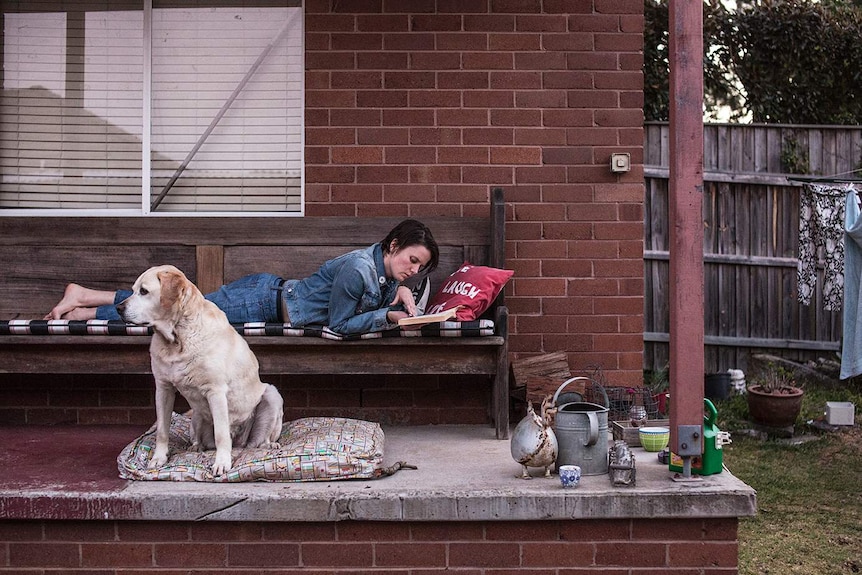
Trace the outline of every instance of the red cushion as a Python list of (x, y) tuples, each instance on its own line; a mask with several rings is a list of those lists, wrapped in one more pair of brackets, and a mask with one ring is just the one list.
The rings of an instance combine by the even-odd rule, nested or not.
[(465, 261), (462, 266), (448, 277), (428, 304), (426, 313), (435, 313), (449, 309), (456, 306), (462, 306), (457, 312), (456, 317), (457, 321), (470, 321), (478, 318), (483, 312), (487, 310), (503, 288), (505, 284), (514, 272), (510, 270), (506, 270), (483, 266), (475, 266)]

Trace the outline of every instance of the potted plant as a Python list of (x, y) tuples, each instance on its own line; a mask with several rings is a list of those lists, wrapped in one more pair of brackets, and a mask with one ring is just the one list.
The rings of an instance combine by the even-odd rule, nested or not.
[(785, 428), (792, 427), (800, 413), (801, 409), (804, 390), (796, 385), (793, 372), (784, 367), (772, 364), (768, 364), (763, 370), (752, 379), (747, 388), (747, 400), (750, 417), (754, 423), (774, 428)]

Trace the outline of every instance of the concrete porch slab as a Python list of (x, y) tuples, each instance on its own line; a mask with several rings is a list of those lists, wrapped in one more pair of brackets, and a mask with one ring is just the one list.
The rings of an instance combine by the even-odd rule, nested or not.
[(613, 487), (608, 475), (583, 477), (578, 488), (563, 490), (557, 478), (517, 479), (520, 467), (509, 455), (509, 441), (495, 440), (493, 428), (485, 426), (426, 426), (386, 428), (385, 466), (402, 460), (419, 467), (415, 470), (405, 469), (382, 479), (323, 482), (218, 484), (185, 482), (135, 482), (118, 479), (116, 457), (125, 445), (146, 430), (137, 426), (114, 426), (6, 427), (0, 431), (0, 464), (5, 471), (0, 478), (0, 519), (100, 520), (328, 521), (349, 520), (390, 521), (454, 521), (654, 518), (707, 518), (752, 516), (756, 511), (756, 492), (727, 471), (689, 483), (673, 482), (673, 473), (657, 461), (656, 455), (634, 447), (638, 480), (636, 487)]

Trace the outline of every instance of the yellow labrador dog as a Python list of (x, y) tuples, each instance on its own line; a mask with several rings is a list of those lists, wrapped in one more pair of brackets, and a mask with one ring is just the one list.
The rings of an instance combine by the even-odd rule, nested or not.
[(116, 306), (123, 321), (153, 327), (154, 333), (150, 346), (151, 364), (156, 386), (156, 446), (150, 462), (151, 469), (167, 462), (169, 429), (176, 391), (184, 396), (192, 409), (193, 451), (216, 449), (212, 472), (218, 476), (231, 468), (231, 447), (278, 448), (283, 416), (283, 399), (275, 387), (260, 381), (258, 361), (246, 342), (229, 323), (224, 313), (214, 304), (205, 299), (199, 289), (175, 266), (157, 266), (147, 270), (134, 282), (132, 295)]

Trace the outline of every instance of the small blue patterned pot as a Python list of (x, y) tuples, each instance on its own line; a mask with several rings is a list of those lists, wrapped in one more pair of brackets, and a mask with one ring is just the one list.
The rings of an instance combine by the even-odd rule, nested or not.
[(561, 465), (558, 469), (561, 485), (565, 488), (572, 488), (577, 486), (581, 477), (581, 470), (580, 466), (574, 465)]

